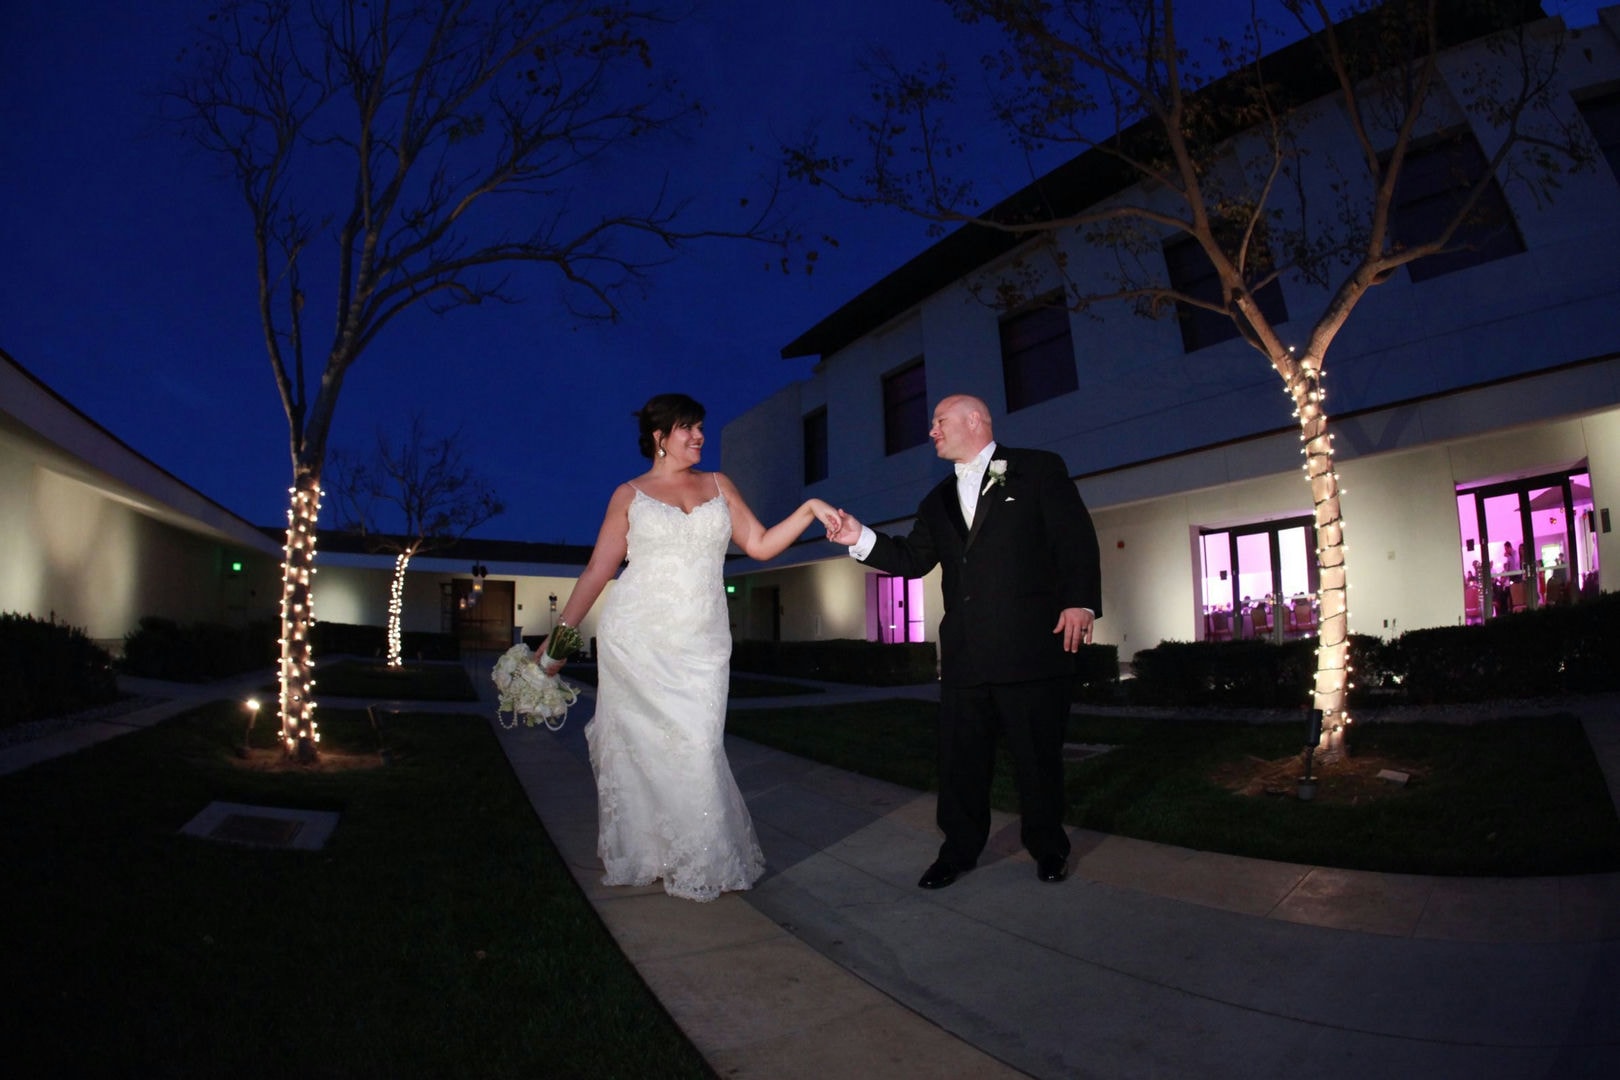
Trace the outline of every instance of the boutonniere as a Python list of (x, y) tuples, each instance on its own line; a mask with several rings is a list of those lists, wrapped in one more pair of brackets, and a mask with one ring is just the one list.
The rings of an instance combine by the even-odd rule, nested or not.
[(1006, 484), (1007, 461), (1003, 459), (994, 459), (989, 464), (986, 471), (986, 479), (980, 494), (985, 495), (992, 486), (1000, 486)]

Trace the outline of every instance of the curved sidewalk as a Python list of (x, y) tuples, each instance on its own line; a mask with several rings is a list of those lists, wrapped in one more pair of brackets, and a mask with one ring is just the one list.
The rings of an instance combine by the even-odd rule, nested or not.
[[(1037, 882), (1010, 815), (997, 815), (991, 846), (979, 868), (945, 891), (920, 891), (914, 881), (937, 847), (931, 797), (733, 739), (727, 748), (771, 867), (756, 889), (703, 905), (666, 898), (660, 888), (604, 888), (595, 851), (595, 797), (581, 732), (590, 701), (583, 698), (561, 736), (525, 728), (498, 734), (551, 837), (623, 950), (718, 1073), (730, 1077), (1335, 1077), (1399, 1076), (1499, 1078), (1620, 1076), (1620, 874), (1534, 879), (1459, 879), (1350, 872), (1215, 855), (1076, 830), (1072, 878), (1058, 887)], [(1589, 719), (1609, 761), (1620, 747), (1612, 714)], [(778, 702), (801, 706), (830, 699), (799, 697)]]

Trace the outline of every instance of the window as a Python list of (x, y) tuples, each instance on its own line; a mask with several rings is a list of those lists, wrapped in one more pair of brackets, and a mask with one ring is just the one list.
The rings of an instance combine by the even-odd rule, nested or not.
[(1311, 635), (1317, 630), (1318, 569), (1314, 559), (1314, 518), (1306, 516), (1221, 529), (1200, 530), (1199, 551), (1205, 641), (1244, 638), (1283, 640)]
[[(1439, 236), (1455, 217), (1469, 189), (1481, 178), (1487, 162), (1472, 136), (1461, 136), (1409, 152), (1396, 185), (1391, 215), (1391, 235), (1397, 249), (1430, 242)], [(1471, 214), (1457, 227), (1448, 246), (1453, 249), (1420, 259), (1406, 266), (1412, 282), (1419, 282), (1526, 250), (1500, 186), (1493, 178)]]
[(1620, 180), (1620, 91), (1579, 102), (1578, 107), (1616, 178)]
[(1075, 391), (1078, 386), (1068, 311), (1060, 296), (1049, 297), (1036, 307), (1007, 317), (1000, 323), (1000, 339), (1007, 410), (1011, 412)]
[(828, 478), (829, 473), (827, 411), (824, 407), (815, 410), (803, 417), (804, 484), (809, 485)]
[[(1183, 237), (1165, 245), (1163, 251), (1172, 288), (1188, 296), (1217, 304), (1223, 303), (1222, 288), (1214, 267), (1201, 246), (1192, 237)], [(1231, 316), (1179, 301), (1176, 306), (1185, 351), (1190, 353), (1239, 336), (1238, 326)], [(1255, 298), (1266, 318), (1274, 326), (1288, 321), (1288, 314), (1280, 283), (1273, 280), (1259, 290)], [(1270, 258), (1261, 258), (1259, 270), (1269, 272)], [(1262, 242), (1254, 247), (1256, 251), (1266, 250)]]
[(923, 359), (918, 359), (883, 378), (885, 453), (891, 455), (927, 442), (930, 425)]
[(1570, 471), (1457, 489), (1465, 620), (1471, 624), (1541, 605), (1572, 603), (1597, 596), (1599, 583), (1599, 527), (1590, 474), (1584, 464)]

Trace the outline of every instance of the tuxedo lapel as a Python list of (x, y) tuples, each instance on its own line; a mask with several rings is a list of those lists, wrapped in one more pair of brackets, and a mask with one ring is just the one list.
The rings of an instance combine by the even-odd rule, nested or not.
[[(964, 549), (971, 548), (985, 522), (998, 504), (1006, 497), (997, 493), (1002, 491), (1004, 484), (993, 482), (987, 469), (981, 481), (981, 490), (975, 510), (975, 514), (971, 527), (967, 532)], [(998, 444), (996, 458), (1003, 458), (1005, 448)]]
[(958, 538), (966, 537), (969, 533), (968, 525), (962, 511), (960, 500), (957, 494), (954, 475), (936, 487), (934, 495), (942, 505), (942, 509), (945, 517), (955, 531)]
[[(997, 500), (993, 499), (988, 493), (980, 496), (972, 525), (967, 528), (964, 550), (970, 549), (982, 528), (985, 521), (992, 511), (992, 507)], [(960, 509), (958, 505), (958, 515), (960, 518)]]

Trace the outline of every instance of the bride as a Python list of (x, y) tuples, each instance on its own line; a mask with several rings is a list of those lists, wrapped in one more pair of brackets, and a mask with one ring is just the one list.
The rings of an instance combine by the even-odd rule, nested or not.
[(684, 394), (662, 394), (651, 398), (639, 412), (641, 453), (653, 462), (647, 472), (619, 486), (612, 495), (591, 558), (564, 607), (558, 625), (578, 626), (627, 558), (629, 562), (606, 600), (598, 630), (599, 683), (595, 715), (585, 730), (598, 791), (599, 847), (606, 885), (646, 885), (661, 878), (667, 894), (699, 901), (713, 900), (722, 892), (749, 888), (764, 872), (764, 859), (723, 748), (731, 643), (722, 568), (729, 543), (762, 561), (781, 553), (813, 523), (834, 521), (835, 510), (820, 499), (808, 500), (779, 524), (765, 529), (727, 477), (697, 469), (704, 443), (704, 406)]

